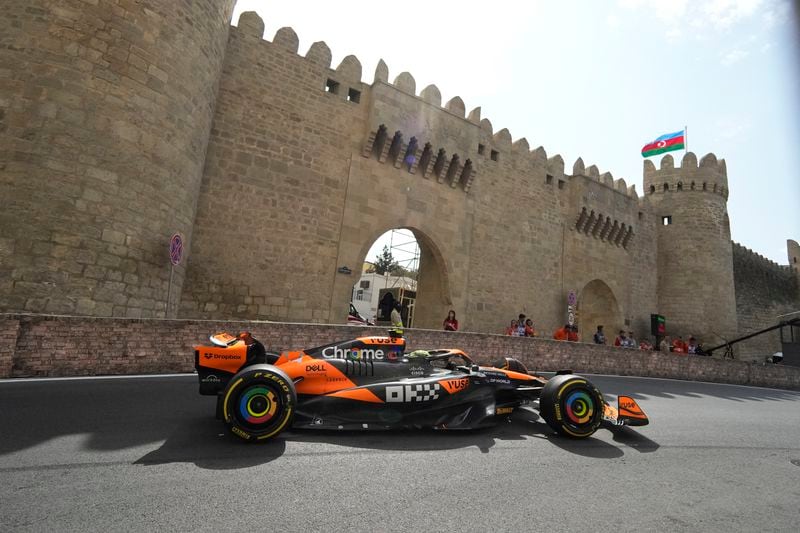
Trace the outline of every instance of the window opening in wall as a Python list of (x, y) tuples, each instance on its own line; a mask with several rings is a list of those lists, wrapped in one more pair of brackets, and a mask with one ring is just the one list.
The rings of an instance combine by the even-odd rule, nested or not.
[(702, 190), (705, 191), (707, 190), (707, 184), (705, 181), (702, 186)]
[(357, 89), (350, 88), (348, 91), (348, 95), (347, 100), (354, 103), (359, 103), (360, 101), (360, 95), (361, 95), (360, 91), (356, 90)]
[(683, 190), (683, 186), (682, 182), (678, 182), (677, 186), (677, 190), (681, 191)]
[(377, 130), (375, 140), (373, 144), (373, 149), (372, 154), (376, 159), (380, 159), (381, 155), (387, 139), (387, 130), (385, 125), (381, 124)]
[(672, 223), (672, 217), (670, 216), (663, 216), (662, 219), (662, 225), (671, 225)]
[(459, 169), (460, 165), (460, 159), (458, 155), (454, 154), (451, 159), (450, 165), (449, 165), (445, 179), (448, 183), (453, 184), (456, 174)]
[(403, 142), (403, 138), (402, 133), (398, 130), (394, 134), (389, 150), (387, 158), (390, 162), (394, 163), (397, 159), (399, 157)]
[(441, 173), (445, 163), (446, 157), (446, 152), (443, 148), (439, 149), (434, 166), (433, 172), (436, 177), (440, 177)]
[(559, 189), (563, 189), (565, 184), (565, 181), (563, 180), (558, 180), (558, 187)]
[(432, 148), (430, 143), (426, 143), (423, 149), (422, 153), (420, 157), (419, 167), (424, 174), (427, 171), (432, 157)]
[(650, 188), (650, 192), (651, 194), (655, 192), (655, 186), (651, 185)]
[(416, 161), (416, 155), (418, 147), (418, 142), (416, 138), (412, 136), (408, 144), (404, 157), (403, 162), (409, 171), (411, 170)]
[(459, 179), (459, 183), (464, 187), (466, 187), (473, 170), (471, 159), (467, 159), (462, 170), (461, 175)]
[(639, 220), (642, 220), (643, 218), (643, 212), (639, 211), (641, 212), (638, 212), (638, 216)]
[(669, 189), (669, 186), (666, 182), (663, 186), (663, 190), (666, 191), (670, 190)]
[(370, 287), (370, 281), (368, 280), (362, 280), (364, 281), (360, 281), (360, 288), (365, 289), (369, 289)]
[(325, 91), (334, 94), (338, 94), (339, 92), (339, 83), (329, 78), (326, 82), (326, 86)]
[(552, 184), (554, 178), (553, 175), (547, 174), (546, 177), (546, 184)]
[(495, 150), (491, 150), (490, 155), (490, 159), (494, 161), (499, 161), (499, 152)]
[(485, 147), (484, 145), (479, 143), (478, 146), (478, 153), (479, 155), (483, 155), (485, 152)]

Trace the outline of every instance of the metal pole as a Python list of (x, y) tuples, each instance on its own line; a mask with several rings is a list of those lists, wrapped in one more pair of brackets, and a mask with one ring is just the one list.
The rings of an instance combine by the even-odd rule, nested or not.
[(685, 154), (688, 153), (688, 125), (685, 125), (684, 134), (684, 144)]
[(169, 277), (168, 290), (165, 313), (165, 318), (169, 318), (171, 299), (171, 291), (173, 280), (174, 269), (174, 265), (171, 263), (170, 275)]

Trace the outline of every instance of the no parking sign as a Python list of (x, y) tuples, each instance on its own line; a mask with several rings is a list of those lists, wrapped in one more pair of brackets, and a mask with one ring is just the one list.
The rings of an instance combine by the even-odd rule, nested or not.
[(180, 233), (176, 233), (172, 235), (170, 241), (169, 250), (170, 260), (172, 265), (176, 266), (180, 264), (182, 260), (183, 256), (183, 238)]
[(572, 290), (568, 294), (568, 318), (567, 316), (568, 324), (571, 326), (575, 324), (575, 308), (577, 301), (576, 292)]

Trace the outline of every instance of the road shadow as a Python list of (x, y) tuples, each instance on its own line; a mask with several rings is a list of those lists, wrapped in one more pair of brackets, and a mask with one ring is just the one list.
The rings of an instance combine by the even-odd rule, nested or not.
[[(64, 436), (86, 436), (80, 442), (80, 451), (89, 462), (94, 451), (113, 451), (158, 445), (156, 449), (132, 461), (137, 465), (154, 465), (181, 462), (192, 463), (202, 468), (220, 470), (246, 468), (268, 463), (283, 456), (290, 442), (331, 444), (341, 447), (344, 454), (349, 449), (415, 452), (476, 448), (489, 454), (500, 442), (539, 438), (577, 456), (605, 459), (622, 457), (624, 445), (641, 451), (657, 449), (657, 445), (633, 432), (616, 435), (613, 444), (606, 437), (575, 440), (559, 437), (530, 409), (517, 410), (510, 422), (479, 430), (449, 431), (419, 430), (375, 431), (344, 431), (290, 430), (271, 442), (253, 446), (230, 434), (222, 422), (214, 418), (215, 398), (197, 396), (196, 375), (174, 378), (160, 377), (129, 379), (15, 383), (0, 385), (0, 457), (37, 447)], [(330, 447), (321, 447), (319, 454), (330, 453)]]
[[(400, 451), (409, 453), (477, 448), (483, 453), (489, 453), (499, 442), (532, 439), (543, 439), (567, 452), (584, 457), (600, 459), (614, 459), (624, 456), (624, 450), (598, 438), (575, 440), (556, 435), (533, 411), (522, 409), (507, 421), (493, 427), (475, 430), (448, 430), (414, 429), (371, 431), (299, 430), (284, 431), (280, 437), (263, 444), (247, 443), (230, 434), (221, 422), (204, 417), (177, 427), (160, 448), (137, 460), (134, 464), (153, 465), (180, 462), (192, 463), (204, 469), (225, 470), (251, 467), (277, 460), (286, 450), (287, 444), (292, 442), (330, 444), (342, 447), (342, 454), (354, 449), (378, 452), (385, 451)], [(631, 436), (619, 442), (630, 447)], [(332, 451), (327, 447), (318, 454), (327, 455)], [(209, 427), (215, 427), (214, 435), (210, 434)]]

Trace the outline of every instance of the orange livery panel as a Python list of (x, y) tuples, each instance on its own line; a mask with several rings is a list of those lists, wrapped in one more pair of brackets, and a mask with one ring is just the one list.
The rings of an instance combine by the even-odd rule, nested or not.
[(195, 349), (198, 351), (198, 361), (199, 365), (205, 368), (221, 370), (230, 373), (235, 373), (246, 363), (247, 346), (241, 341), (227, 347), (207, 346), (199, 346)]

